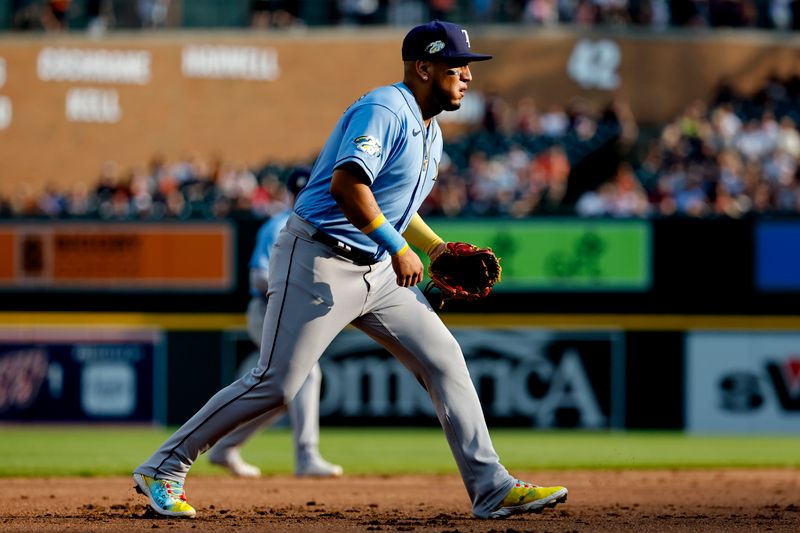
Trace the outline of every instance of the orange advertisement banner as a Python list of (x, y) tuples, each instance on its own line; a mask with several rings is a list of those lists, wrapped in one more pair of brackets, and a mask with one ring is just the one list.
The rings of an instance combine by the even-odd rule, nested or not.
[[(234, 256), (232, 228), (227, 223), (146, 224), (106, 223), (102, 224), (62, 223), (57, 225), (47, 224), (16, 226), (11, 237), (10, 276), (2, 277), (4, 266), (0, 262), (0, 284), (12, 284), (25, 287), (40, 286), (71, 288), (98, 288), (123, 291), (139, 289), (180, 290), (224, 290), (234, 287)], [(0, 236), (0, 252), (4, 242)]]

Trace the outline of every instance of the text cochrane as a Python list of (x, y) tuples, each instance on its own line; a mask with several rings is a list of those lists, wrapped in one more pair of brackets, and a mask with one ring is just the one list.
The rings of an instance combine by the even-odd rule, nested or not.
[(139, 51), (92, 49), (57, 48), (46, 47), (39, 53), (37, 63), (37, 70), (39, 78), (44, 81), (94, 82), (103, 83), (132, 84), (146, 84), (150, 81), (151, 73), (151, 57), (148, 51)]

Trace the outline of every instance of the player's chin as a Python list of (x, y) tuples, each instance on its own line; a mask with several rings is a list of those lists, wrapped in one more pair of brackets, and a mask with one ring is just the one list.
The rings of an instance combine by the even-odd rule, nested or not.
[(443, 107), (445, 112), (446, 111), (455, 111), (461, 108), (461, 99), (459, 98), (460, 99), (455, 99), (448, 101)]

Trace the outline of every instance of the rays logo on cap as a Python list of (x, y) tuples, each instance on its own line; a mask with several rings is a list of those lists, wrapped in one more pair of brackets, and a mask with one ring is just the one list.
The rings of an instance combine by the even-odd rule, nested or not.
[(380, 157), (382, 153), (382, 147), (379, 141), (375, 137), (368, 135), (358, 137), (353, 141), (356, 147), (356, 149), (374, 157)]
[(438, 40), (426, 45), (425, 52), (429, 54), (434, 54), (439, 52), (445, 48), (445, 44), (442, 40)]

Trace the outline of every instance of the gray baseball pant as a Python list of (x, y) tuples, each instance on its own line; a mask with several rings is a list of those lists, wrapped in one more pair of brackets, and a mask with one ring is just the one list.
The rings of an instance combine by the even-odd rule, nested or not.
[(293, 214), (277, 240), (270, 265), (269, 299), (263, 331), (260, 361), (252, 371), (216, 394), (188, 421), (171, 436), (136, 472), (161, 479), (183, 481), (194, 460), (225, 435), (258, 416), (271, 414), (285, 407), (295, 396), (323, 352), (341, 330), (351, 323), (381, 344), (412, 372), (430, 396), (471, 500), (473, 513), (484, 518), (498, 506), (516, 482), (501, 464), (492, 444), (479, 401), (458, 343), (418, 289), (399, 287), (389, 259), (366, 267), (334, 254), (330, 248), (312, 239), (315, 227)]
[[(294, 398), (287, 406), (293, 433), (296, 470), (300, 469), (305, 462), (317, 458), (319, 454), (319, 407), (322, 376), (320, 365), (316, 364)], [(215, 452), (230, 448), (239, 448), (255, 433), (262, 428), (270, 425), (284, 413), (280, 410), (265, 413), (239, 427), (224, 437), (215, 444)], [(247, 311), (247, 330), (252, 341), (260, 348), (264, 321), (267, 305), (267, 298), (253, 297), (250, 302)]]

